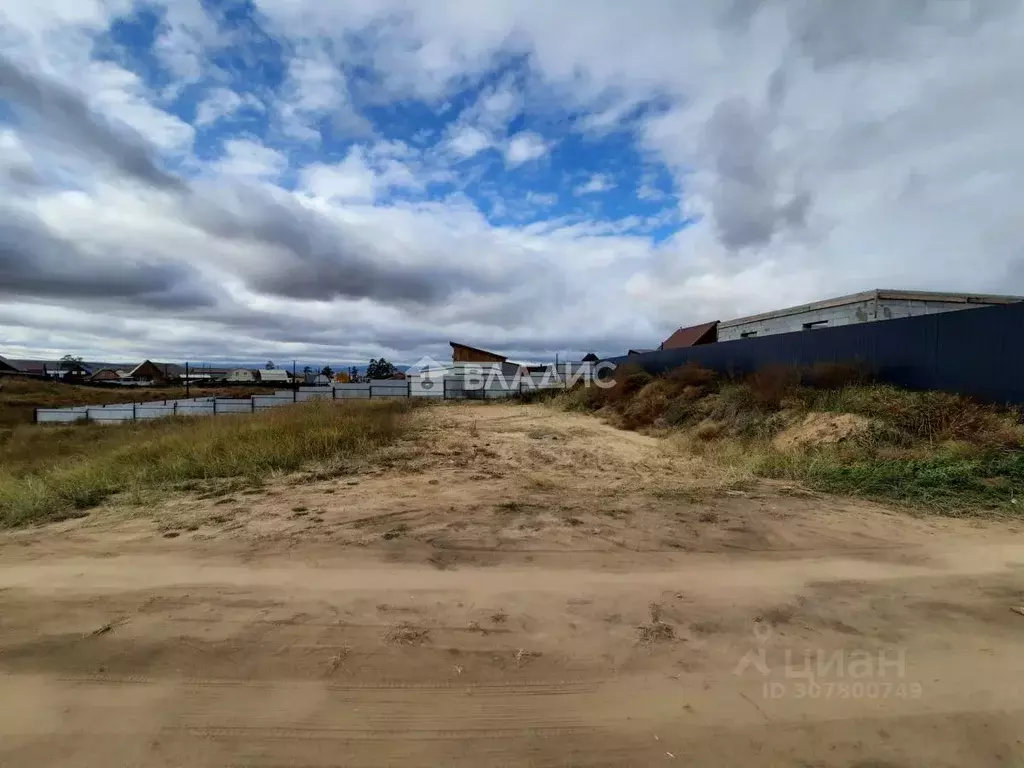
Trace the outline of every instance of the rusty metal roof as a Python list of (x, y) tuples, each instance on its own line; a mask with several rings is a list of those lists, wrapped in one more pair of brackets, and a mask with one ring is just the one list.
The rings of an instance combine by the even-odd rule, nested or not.
[(661, 349), (674, 349), (694, 346), (703, 343), (709, 343), (717, 340), (717, 332), (718, 320), (678, 329), (662, 343)]

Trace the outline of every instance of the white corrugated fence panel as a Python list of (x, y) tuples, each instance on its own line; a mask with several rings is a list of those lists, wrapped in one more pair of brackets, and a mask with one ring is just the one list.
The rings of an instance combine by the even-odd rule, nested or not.
[(343, 384), (335, 388), (335, 397), (338, 399), (361, 399), (370, 397), (370, 389), (369, 385), (363, 385)]
[(87, 419), (87, 410), (83, 408), (74, 410), (68, 409), (37, 409), (36, 414), (36, 421), (39, 423), (68, 423)]
[(410, 378), (409, 395), (412, 397), (430, 397), (443, 398), (445, 394), (444, 381), (440, 378), (436, 378), (430, 377), (421, 379), (417, 377)]
[(253, 407), (257, 410), (264, 408), (280, 406), (291, 404), (294, 402), (290, 394), (288, 397), (266, 396), (258, 395), (252, 397)]
[(91, 407), (87, 410), (89, 420), (98, 422), (107, 421), (130, 421), (134, 419), (134, 409), (130, 408), (113, 408)]
[(251, 413), (253, 410), (253, 404), (251, 399), (246, 399), (242, 400), (236, 399), (219, 399), (215, 401), (217, 414), (226, 413)]
[(303, 402), (313, 400), (329, 400), (333, 399), (333, 391), (329, 390), (323, 391), (299, 391), (297, 394), (297, 402)]
[(180, 403), (177, 405), (175, 413), (179, 416), (189, 416), (214, 415), (214, 406), (212, 402), (207, 403), (188, 403), (184, 404)]
[(166, 405), (138, 405), (135, 410), (135, 419), (147, 419), (162, 418), (174, 415), (174, 406)]

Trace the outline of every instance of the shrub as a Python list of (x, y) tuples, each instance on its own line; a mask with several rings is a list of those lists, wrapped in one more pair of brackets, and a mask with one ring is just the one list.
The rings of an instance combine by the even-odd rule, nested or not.
[(851, 386), (867, 384), (872, 379), (869, 371), (864, 365), (853, 363), (835, 363), (819, 362), (804, 370), (801, 376), (802, 383), (806, 386), (817, 389), (835, 390)]
[(790, 366), (768, 366), (757, 371), (748, 377), (747, 383), (756, 402), (769, 408), (776, 409), (781, 407), (784, 400), (792, 397), (796, 392), (800, 383), (800, 375), (798, 370)]
[(605, 390), (596, 386), (586, 386), (578, 384), (571, 389), (565, 392), (556, 399), (566, 410), (575, 411), (594, 411), (600, 409), (605, 403)]
[(671, 385), (664, 379), (654, 379), (647, 384), (631, 398), (619, 401), (622, 414), (622, 426), (628, 429), (635, 429), (652, 425), (662, 417), (666, 409), (671, 391)]
[(639, 391), (652, 381), (654, 377), (644, 369), (635, 365), (625, 365), (617, 368), (613, 375), (614, 386), (601, 390), (606, 401), (612, 404), (625, 400)]
[(541, 403), (550, 401), (556, 399), (562, 394), (562, 390), (553, 388), (545, 388), (541, 389), (524, 389), (514, 396), (515, 400), (524, 404), (531, 403)]
[(1020, 447), (1022, 433), (1019, 412), (980, 403), (959, 395), (936, 391), (908, 391), (889, 385), (877, 385), (850, 387), (828, 392), (805, 392), (803, 399), (806, 405), (813, 410), (854, 413), (878, 420), (894, 434), (903, 432), (907, 440), (922, 439), (930, 441), (961, 440), (996, 447)]
[(697, 439), (705, 441), (710, 441), (720, 437), (726, 432), (726, 424), (722, 422), (710, 420), (703, 421), (694, 429), (693, 434)]
[(680, 395), (669, 401), (666, 406), (662, 417), (668, 426), (683, 426), (692, 422), (698, 417), (699, 411), (696, 400), (685, 395)]
[(680, 390), (687, 388), (700, 388), (706, 391), (716, 385), (719, 377), (716, 372), (702, 367), (697, 363), (689, 362), (682, 366), (668, 371), (664, 377), (673, 384), (675, 389)]

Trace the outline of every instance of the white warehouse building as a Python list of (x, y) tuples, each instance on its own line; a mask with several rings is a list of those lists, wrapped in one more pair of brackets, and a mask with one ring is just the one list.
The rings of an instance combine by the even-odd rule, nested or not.
[(937, 293), (929, 292), (876, 289), (873, 290), (749, 316), (719, 323), (717, 329), (717, 342), (838, 326), (977, 308), (984, 306), (1014, 303), (1024, 300), (1022, 296)]

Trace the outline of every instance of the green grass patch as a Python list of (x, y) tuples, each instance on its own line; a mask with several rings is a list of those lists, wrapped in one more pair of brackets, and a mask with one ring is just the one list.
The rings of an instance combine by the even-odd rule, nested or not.
[(1012, 507), (1024, 489), (1024, 452), (969, 451), (940, 449), (933, 454), (921, 457), (877, 457), (825, 450), (801, 454), (767, 453), (758, 460), (755, 470), (764, 476), (798, 480), (817, 490), (837, 494), (854, 495), (881, 501), (896, 501), (925, 507), (948, 514), (963, 514), (974, 510)]

